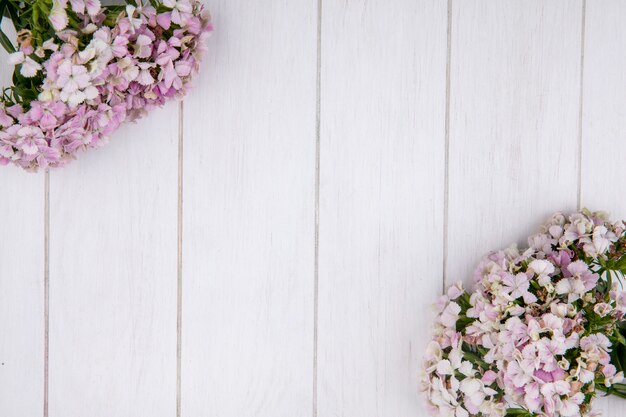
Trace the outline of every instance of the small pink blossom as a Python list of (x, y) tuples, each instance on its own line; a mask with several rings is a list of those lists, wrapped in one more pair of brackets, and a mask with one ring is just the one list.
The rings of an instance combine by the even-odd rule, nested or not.
[(85, 14), (86, 11), (89, 16), (96, 16), (100, 11), (101, 7), (100, 0), (69, 0), (73, 11), (79, 14)]
[(532, 303), (537, 300), (536, 296), (528, 291), (529, 287), (529, 280), (528, 276), (524, 273), (519, 273), (515, 275), (508, 274), (503, 280), (503, 293), (508, 294), (514, 299), (519, 299), (517, 298), (523, 297), (525, 303)]
[(148, 35), (140, 34), (137, 38), (135, 45), (135, 52), (134, 56), (137, 58), (149, 58), (152, 53), (152, 40)]
[(41, 64), (37, 62), (30, 57), (25, 55), (23, 51), (12, 53), (9, 57), (9, 62), (13, 65), (21, 65), (20, 73), (27, 78), (31, 78), (35, 76), (42, 68)]
[(59, 2), (55, 0), (52, 7), (51, 12), (49, 16), (49, 20), (53, 27), (56, 31), (60, 31), (66, 28), (69, 23), (69, 19), (66, 10), (66, 2)]
[(42, 130), (37, 127), (31, 126), (24, 126), (19, 128), (17, 132), (18, 139), (15, 144), (16, 147), (21, 150), (27, 155), (35, 155), (37, 152), (40, 146), (47, 146)]
[(171, 21), (176, 24), (180, 26), (185, 26), (188, 20), (191, 16), (192, 10), (192, 5), (189, 0), (163, 0), (163, 4), (167, 7), (172, 8), (171, 17)]
[(459, 313), (461, 312), (461, 308), (458, 304), (454, 302), (450, 302), (443, 311), (440, 316), (440, 322), (446, 327), (453, 328), (456, 324), (459, 317)]

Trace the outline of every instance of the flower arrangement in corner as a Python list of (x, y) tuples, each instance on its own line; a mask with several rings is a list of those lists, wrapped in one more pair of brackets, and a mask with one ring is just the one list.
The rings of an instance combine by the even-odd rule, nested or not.
[(0, 165), (12, 163), (28, 170), (62, 166), (74, 158), (78, 151), (102, 146), (122, 122), (135, 120), (172, 98), (180, 98), (186, 91), (192, 76), (198, 69), (205, 42), (212, 28), (209, 14), (198, 0), (132, 0), (118, 5), (102, 6), (98, 0), (51, 0), (0, 0), (0, 20), (4, 16), (10, 18), (17, 32), (17, 46), (0, 30), (0, 44), (10, 53), (9, 60), (15, 67), (12, 86), (3, 89), (0, 99)]
[(626, 386), (623, 382), (626, 365), (626, 291), (622, 291), (622, 279), (626, 270), (626, 238), (624, 222), (610, 222), (604, 213), (584, 211), (567, 215), (559, 213), (552, 216), (539, 232), (528, 239), (529, 248), (520, 251), (515, 246), (489, 254), (479, 263), (474, 276), (475, 291), (467, 293), (460, 283), (451, 286), (439, 300), (433, 339), (428, 346), (424, 361), (422, 389), (427, 398), (427, 406), (432, 415), (443, 417), (487, 416), (552, 417), (597, 416), (598, 412), (592, 409), (593, 400), (599, 393), (626, 398)]

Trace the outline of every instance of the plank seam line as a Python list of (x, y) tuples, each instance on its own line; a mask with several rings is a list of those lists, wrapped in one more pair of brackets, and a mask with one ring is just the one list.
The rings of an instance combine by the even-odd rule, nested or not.
[(585, 39), (586, 25), (586, 0), (582, 0), (581, 44), (580, 59), (579, 99), (579, 109), (578, 132), (578, 169), (577, 206), (579, 211), (582, 207), (582, 174), (583, 152), (583, 101), (584, 91), (583, 87), (584, 83)]
[(48, 417), (49, 413), (49, 350), (49, 281), (50, 273), (49, 262), (50, 260), (49, 251), (50, 211), (50, 203), (49, 199), (50, 181), (50, 173), (47, 169), (44, 176), (44, 318), (44, 361), (43, 402), (43, 416)]
[(318, 327), (319, 305), (319, 234), (320, 195), (321, 139), (321, 87), (322, 35), (322, 0), (318, 0), (317, 5), (317, 36), (316, 101), (316, 125), (315, 129), (316, 141), (315, 166), (315, 220), (314, 243), (314, 261), (313, 318), (313, 369), (312, 416), (317, 417), (318, 413)]
[(442, 275), (442, 293), (445, 293), (447, 278), (448, 235), (449, 201), (449, 166), (450, 144), (450, 116), (451, 64), (452, 23), (452, 0), (448, 0), (447, 13), (447, 32), (445, 80), (445, 129), (444, 133), (445, 137), (444, 154), (444, 175), (443, 222)]
[(183, 226), (182, 214), (183, 202), (183, 118), (184, 107), (182, 100), (179, 104), (178, 131), (178, 181), (177, 204), (177, 314), (176, 337), (177, 341), (176, 354), (176, 417), (181, 417), (182, 411), (181, 395), (182, 381), (182, 286), (182, 282)]

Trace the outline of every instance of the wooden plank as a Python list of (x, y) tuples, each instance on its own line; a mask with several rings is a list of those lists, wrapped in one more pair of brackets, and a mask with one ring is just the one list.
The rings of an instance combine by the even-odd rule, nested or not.
[(210, 46), (203, 73), (185, 105), (184, 116), (183, 282), (182, 373), (182, 416), (259, 417), (306, 417), (312, 414), (314, 239), (316, 66), (317, 0), (251, 2), (243, 0), (208, 1), (217, 28)]
[(442, 238), (443, 234), (447, 15), (446, 2), (438, 1), (362, 1), (324, 2), (322, 19), (321, 166), (319, 262), (319, 416), (368, 417), (406, 417), (425, 414), (417, 394), (418, 370), (431, 328), (431, 306), (442, 289)]
[(27, 173), (16, 167), (0, 167), (2, 171), (0, 175), (0, 211), (4, 220), (0, 226), (0, 306), (0, 388), (0, 415), (13, 416), (41, 416), (43, 411), (44, 377), (44, 192), (44, 173), (37, 174)]
[(171, 417), (175, 415), (176, 391), (177, 189), (178, 103), (171, 103), (135, 124), (126, 125), (113, 135), (111, 143), (102, 149), (81, 154), (78, 160), (67, 167), (51, 172), (50, 187), (50, 308), (49, 417), (88, 416)]
[(581, 201), (591, 209), (611, 211), (617, 218), (626, 218), (626, 199), (622, 193), (617, 191), (623, 178), (621, 166), (626, 149), (625, 129), (626, 123), (626, 52), (626, 28), (623, 24), (623, 18), (626, 14), (626, 3), (618, 0), (602, 1), (587, 0), (584, 89), (583, 94), (583, 139)]
[[(44, 173), (34, 174), (25, 172), (17, 167), (0, 167), (0, 214), (3, 219), (0, 224), (0, 309), (0, 416), (41, 416), (43, 412), (44, 372)], [(7, 53), (0, 47), (0, 86), (9, 86), (13, 68), (7, 63)], [(15, 33), (5, 20), (1, 26), (10, 36)]]
[(481, 257), (491, 250), (503, 248), (514, 242), (526, 245), (525, 239), (554, 211), (576, 209), (578, 181), (578, 142), (582, 6), (580, 1), (534, 1), (471, 0), (453, 3), (450, 127), (448, 248), (447, 253), (447, 282), (471, 281), (473, 269)]
[[(614, 219), (626, 219), (626, 198), (622, 193), (623, 171), (623, 162), (626, 151), (626, 61), (626, 28), (623, 23), (623, 19), (626, 14), (626, 3), (618, 0), (603, 1), (587, 0), (586, 11), (584, 69), (583, 99), (581, 203), (591, 209), (609, 211)], [(597, 402), (604, 416), (613, 417), (626, 415), (626, 401), (612, 397)]]

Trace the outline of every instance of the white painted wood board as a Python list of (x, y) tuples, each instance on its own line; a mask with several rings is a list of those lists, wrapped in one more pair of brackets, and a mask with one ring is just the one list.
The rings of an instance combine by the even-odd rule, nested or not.
[[(15, 167), (0, 167), (0, 264), (0, 416), (36, 416), (42, 414), (44, 401), (44, 232), (44, 176), (27, 173)], [(9, 86), (12, 72), (7, 65), (0, 67), (0, 86)], [(15, 33), (5, 20), (1, 26), (9, 35)], [(6, 62), (7, 54), (2, 48), (0, 52), (0, 62)]]
[(194, 90), (184, 105), (184, 131), (182, 309), (182, 401), (182, 416), (257, 417), (311, 416), (313, 412), (313, 342), (316, 108), (317, 2), (312, 0), (248, 2), (243, 0), (209, 1), (217, 30), (211, 42), (206, 64)]
[(44, 402), (44, 216), (44, 177), (27, 173), (15, 167), (2, 167), (3, 172), (0, 176), (0, 210), (3, 219), (0, 228), (0, 304), (0, 415), (13, 416), (31, 416), (41, 415)]
[[(626, 199), (621, 192), (626, 71), (625, 4), (614, 0), (572, 0), (396, 0), (308, 0), (282, 1), (206, 0), (217, 26), (201, 73), (180, 114), (175, 103), (116, 133), (108, 147), (81, 155), (77, 162), (50, 175), (50, 260), (44, 258), (46, 192), (43, 174), (27, 174), (11, 167), (0, 167), (0, 322), (0, 416), (47, 417), (44, 402), (45, 344), (44, 273), (50, 271), (49, 417), (197, 417), (402, 417), (425, 415), (417, 390), (418, 366), (430, 334), (431, 306), (446, 281), (470, 280), (473, 267), (484, 252), (522, 241), (551, 211), (575, 209), (578, 203), (626, 218)], [(600, 400), (599, 405), (606, 417), (624, 416), (626, 402)], [(8, 80), (11, 70), (0, 54), (0, 82)], [(450, 53), (450, 78), (447, 86), (446, 61)]]
[(626, 199), (620, 186), (626, 177), (623, 167), (626, 156), (626, 28), (623, 24), (623, 19), (626, 14), (626, 3), (619, 1), (601, 1), (587, 0), (586, 31), (584, 71), (582, 150), (582, 187), (581, 198), (583, 205), (609, 211), (617, 217), (626, 219)]
[(178, 104), (170, 103), (138, 123), (123, 126), (107, 147), (82, 154), (78, 160), (65, 168), (50, 173), (50, 296), (49, 417), (88, 416), (163, 417), (176, 415), (176, 340), (177, 226)]
[(575, 209), (577, 204), (579, 139), (580, 68), (582, 7), (581, 1), (470, 1), (453, 1), (450, 95), (449, 179), (447, 255), (446, 279), (448, 283), (459, 281), (470, 282), (473, 270), (479, 259), (489, 251), (506, 247), (513, 243), (527, 244), (524, 239), (555, 211)]
[(442, 240), (443, 236), (446, 36), (447, 9), (444, 1), (395, 2), (381, 1), (352, 1), (348, 2), (324, 2), (322, 17), (322, 45), (319, 240), (318, 415), (324, 417), (338, 416), (371, 417), (407, 417), (423, 414), (421, 399), (417, 396), (418, 370), (430, 330), (431, 305), (442, 290)]

